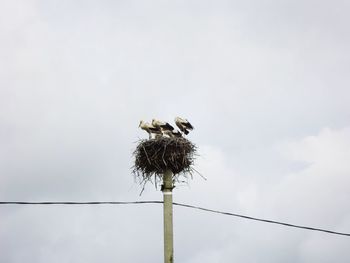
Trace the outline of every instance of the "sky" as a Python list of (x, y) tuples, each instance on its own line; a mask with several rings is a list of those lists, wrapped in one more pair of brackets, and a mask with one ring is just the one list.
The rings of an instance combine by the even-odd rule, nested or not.
[[(341, 0), (330, 1), (316, 0), (180, 1), (62, 1), (17, 0), (0, 2), (0, 201), (131, 201), (162, 200), (162, 192), (149, 183), (140, 197), (141, 187), (132, 175), (133, 153), (139, 139), (147, 138), (147, 134), (138, 128), (139, 121), (157, 118), (172, 123), (175, 116), (187, 117), (196, 129), (187, 137), (199, 147), (195, 167), (207, 180), (196, 174), (185, 183), (179, 183), (174, 190), (174, 201), (229, 212), (350, 233), (350, 211), (347, 204), (350, 199), (350, 103), (350, 53), (349, 2)], [(83, 262), (163, 262), (163, 235), (162, 206), (149, 204), (121, 206), (0, 206), (0, 263)], [(260, 263), (289, 262), (307, 263), (350, 262), (349, 238), (251, 221), (174, 206), (174, 244), (175, 262), (191, 263), (234, 262)]]

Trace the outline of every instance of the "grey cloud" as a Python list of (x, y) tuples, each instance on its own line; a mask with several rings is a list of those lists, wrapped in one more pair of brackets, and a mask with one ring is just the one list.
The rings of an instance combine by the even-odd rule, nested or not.
[[(159, 199), (162, 195), (149, 184), (142, 195), (130, 172), (134, 142), (146, 135), (136, 127), (140, 119), (148, 120), (154, 117), (170, 121), (177, 115), (189, 118), (196, 128), (189, 138), (198, 144), (200, 156), (195, 167), (209, 179), (205, 181), (197, 175), (187, 185), (179, 185), (175, 190), (175, 200), (209, 207), (299, 223), (312, 224), (349, 231), (348, 216), (343, 204), (348, 198), (347, 162), (349, 133), (348, 78), (349, 59), (348, 4), (343, 1), (309, 1), (235, 1), (179, 1), (175, 2), (109, 1), (98, 2), (90, 1), (13, 1), (0, 4), (0, 200), (136, 200)], [(0, 208), (3, 227), (0, 231), (1, 247), (6, 248), (0, 262), (52, 262), (60, 257), (61, 261), (92, 262), (108, 261), (133, 262), (162, 262), (162, 234), (161, 207), (82, 207)], [(344, 239), (252, 223), (175, 207), (175, 258), (180, 262), (229, 262), (233, 258), (246, 262), (332, 262), (335, 257), (341, 263), (349, 260)], [(317, 253), (316, 246), (322, 247), (322, 259)], [(308, 144), (311, 137), (315, 144)]]

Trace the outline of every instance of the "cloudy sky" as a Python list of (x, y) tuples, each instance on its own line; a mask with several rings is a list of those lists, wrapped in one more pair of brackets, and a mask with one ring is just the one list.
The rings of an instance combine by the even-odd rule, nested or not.
[[(344, 0), (326, 1), (307, 0), (189, 1), (54, 1), (0, 1), (0, 201), (116, 201), (161, 200), (163, 195), (150, 184), (139, 197), (140, 190), (131, 173), (135, 141), (148, 136), (137, 127), (140, 119), (149, 120), (154, 117), (170, 121), (177, 115), (188, 118), (196, 128), (189, 137), (200, 149), (195, 168), (206, 177), (207, 182), (197, 175), (187, 184), (178, 185), (174, 191), (174, 201), (243, 214), (350, 233), (350, 103), (350, 31), (349, 2)], [(0, 206), (0, 233), (1, 263), (94, 262), (163, 262), (162, 206), (158, 205), (137, 206), (25, 206)], [(175, 261), (184, 263), (241, 262), (255, 263), (294, 262), (350, 262), (349, 238), (255, 222), (178, 207), (174, 207)]]

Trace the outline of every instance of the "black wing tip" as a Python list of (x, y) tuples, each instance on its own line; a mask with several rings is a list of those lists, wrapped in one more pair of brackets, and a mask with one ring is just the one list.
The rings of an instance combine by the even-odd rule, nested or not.
[(190, 130), (193, 130), (194, 129), (192, 125), (190, 124), (192, 123), (184, 123), (185, 127)]
[(156, 128), (149, 128), (150, 131), (155, 132), (161, 132), (160, 129)]
[(174, 127), (168, 123), (165, 123), (167, 124), (160, 126), (163, 128), (165, 128), (169, 130), (174, 130)]

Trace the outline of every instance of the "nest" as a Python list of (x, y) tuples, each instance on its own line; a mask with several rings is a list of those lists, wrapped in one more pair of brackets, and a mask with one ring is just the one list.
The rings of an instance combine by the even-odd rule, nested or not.
[(145, 140), (140, 140), (133, 154), (135, 158), (135, 162), (133, 168), (133, 173), (136, 177), (140, 178), (142, 182), (146, 183), (154, 178), (156, 185), (161, 180), (164, 173), (168, 169), (172, 171), (174, 179), (178, 179), (180, 175), (184, 175), (186, 178), (187, 174), (191, 175), (194, 170), (193, 166), (194, 162), (194, 158), (196, 155), (196, 147), (193, 143), (186, 139), (181, 137), (180, 138), (176, 137), (171, 138), (165, 137), (161, 137), (161, 138)]

